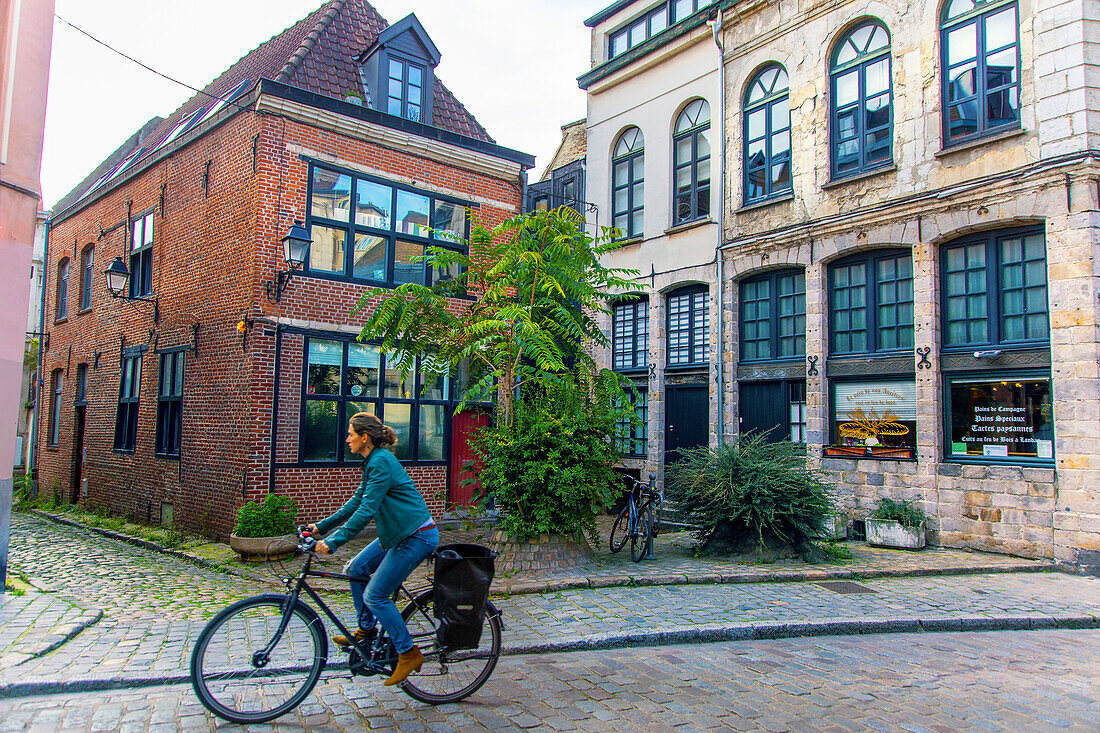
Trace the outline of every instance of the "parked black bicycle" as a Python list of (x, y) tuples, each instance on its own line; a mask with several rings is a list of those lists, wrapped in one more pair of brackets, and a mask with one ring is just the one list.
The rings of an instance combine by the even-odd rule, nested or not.
[(655, 475), (651, 472), (648, 485), (635, 479), (626, 503), (613, 524), (609, 539), (610, 550), (614, 553), (622, 549), (629, 540), (631, 544), (631, 555), (634, 562), (639, 562), (644, 558), (652, 556), (653, 541), (659, 530), (660, 518), (663, 502), (663, 492), (654, 491)]
[[(297, 550), (305, 558), (298, 572), (282, 579), (288, 590), (283, 594), (266, 594), (236, 602), (213, 617), (200, 634), (192, 652), (190, 678), (201, 703), (216, 716), (239, 724), (272, 720), (294, 709), (312, 692), (328, 661), (328, 639), (323, 621), (316, 611), (304, 602), (302, 595), (308, 596), (352, 643), (342, 649), (348, 654), (347, 669), (352, 675), (392, 675), (398, 656), (391, 640), (382, 628), (375, 638), (358, 642), (308, 583), (307, 576), (366, 583), (368, 579), (311, 569), (315, 543), (307, 528), (299, 527)], [(414, 699), (431, 704), (457, 702), (474, 693), (490, 678), (501, 652), (502, 623), (500, 611), (481, 594), (484, 610), (474, 627), (456, 636), (442, 619), (454, 615), (434, 581), (441, 563), (458, 556), (443, 545), (428, 560), (435, 563), (431, 586), (410, 591), (403, 584), (394, 596), (408, 601), (401, 613), (424, 658), (423, 668), (399, 686)]]

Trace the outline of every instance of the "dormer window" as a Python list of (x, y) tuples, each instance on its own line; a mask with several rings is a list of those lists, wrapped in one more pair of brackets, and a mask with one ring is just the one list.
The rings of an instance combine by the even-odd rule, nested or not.
[(388, 78), (388, 91), (387, 112), (392, 115), (399, 116), (418, 122), (422, 120), (422, 111), (424, 107), (424, 85), (425, 71), (424, 67), (401, 59), (391, 57), (389, 61)]
[(365, 97), (373, 108), (391, 115), (426, 124), (432, 124), (434, 69), (440, 59), (439, 51), (413, 13), (379, 33), (375, 43), (360, 56), (362, 81), (367, 93)]

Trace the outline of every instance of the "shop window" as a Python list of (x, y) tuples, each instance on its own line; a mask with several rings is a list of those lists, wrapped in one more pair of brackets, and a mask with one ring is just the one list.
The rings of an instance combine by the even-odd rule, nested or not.
[(300, 462), (353, 463), (360, 459), (348, 451), (344, 442), (348, 420), (357, 412), (367, 412), (376, 415), (395, 430), (399, 440), (393, 451), (400, 460), (408, 462), (443, 462), (447, 455), (447, 436), (454, 407), (448, 377), (430, 374), (422, 359), (409, 357), (410, 372), (402, 378), (400, 364), (403, 355), (399, 353), (384, 354), (377, 345), (311, 337), (307, 339), (299, 452)]
[(792, 191), (789, 83), (787, 72), (778, 64), (771, 64), (756, 74), (749, 85), (744, 104), (744, 201), (749, 204)]
[(633, 302), (616, 304), (613, 308), (612, 319), (612, 368), (618, 371), (627, 371), (647, 368), (649, 362), (648, 345), (648, 298), (639, 298)]
[(890, 38), (887, 29), (878, 21), (868, 21), (858, 25), (843, 36), (833, 51), (830, 74), (832, 134), (832, 176), (837, 179), (887, 166), (892, 163), (892, 96)]
[(941, 55), (943, 130), (945, 145), (952, 145), (1020, 126), (1020, 63), (1018, 7), (1016, 2), (1005, 3), (1001, 0), (948, 0), (944, 5), (941, 18)]
[(688, 104), (678, 116), (675, 122), (673, 136), (674, 224), (680, 224), (708, 217), (710, 210), (710, 117), (709, 105), (704, 99), (696, 99)]
[(740, 309), (741, 361), (757, 361), (800, 358), (805, 355), (805, 276), (802, 270), (783, 270), (748, 278), (740, 283)]
[(157, 420), (155, 443), (155, 451), (158, 456), (179, 458), (182, 427), (182, 398), (185, 352), (181, 351), (160, 354), (160, 370), (158, 387)]
[(946, 377), (947, 428), (945, 453), (948, 458), (1013, 463), (1041, 462), (1052, 463), (1054, 458), (1054, 428), (1050, 377), (1017, 372), (987, 377), (965, 375)]
[(120, 386), (114, 437), (114, 450), (118, 452), (134, 452), (136, 442), (143, 352), (132, 352), (123, 356), (120, 366)]
[(435, 269), (413, 259), (424, 255), (426, 247), (436, 246), (465, 253), (468, 234), (466, 204), (423, 192), (316, 166), (311, 171), (309, 223), (312, 241), (309, 252), (307, 270), (314, 275), (392, 285), (407, 283), (430, 285), (456, 273)]
[(152, 278), (152, 262), (154, 235), (154, 213), (150, 212), (133, 220), (131, 225), (130, 250), (130, 266), (129, 293), (131, 297), (139, 297), (148, 296), (153, 293)]
[(668, 366), (692, 366), (708, 364), (709, 321), (708, 316), (708, 294), (706, 286), (691, 286), (671, 292), (667, 298), (667, 342), (666, 353)]
[(832, 444), (825, 449), (826, 456), (847, 456), (904, 459), (915, 457), (916, 439), (916, 403), (915, 382), (911, 379), (896, 380), (884, 379), (835, 381), (832, 386), (831, 425)]
[(612, 226), (620, 230), (620, 236), (625, 239), (643, 236), (644, 196), (644, 138), (640, 129), (633, 127), (626, 130), (619, 136), (613, 149), (612, 162)]
[(894, 250), (880, 250), (845, 258), (829, 267), (831, 355), (840, 355), (897, 351), (911, 349), (914, 344), (913, 270), (911, 253)]
[(632, 403), (637, 422), (623, 419), (616, 424), (616, 438), (617, 444), (624, 457), (635, 458), (645, 458), (648, 454), (648, 392), (646, 386), (633, 385), (637, 393), (631, 396)]

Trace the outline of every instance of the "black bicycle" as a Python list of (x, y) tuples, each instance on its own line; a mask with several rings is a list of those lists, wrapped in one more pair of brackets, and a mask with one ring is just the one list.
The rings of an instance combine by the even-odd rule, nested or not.
[[(381, 629), (375, 638), (358, 642), (305, 579), (315, 577), (366, 583), (369, 579), (312, 570), (315, 543), (307, 528), (299, 527), (297, 550), (306, 558), (298, 572), (282, 579), (288, 590), (283, 594), (264, 594), (234, 603), (212, 618), (199, 635), (191, 656), (190, 679), (200, 701), (214, 715), (239, 724), (269, 721), (294, 709), (308, 696), (318, 682), (328, 660), (328, 639), (322, 619), (302, 598), (303, 591), (352, 643), (342, 649), (348, 654), (347, 669), (353, 675), (392, 675), (398, 656), (390, 637)], [(476, 692), (491, 676), (501, 652), (502, 627), (500, 610), (487, 601), (480, 641), (475, 648), (452, 649), (439, 644), (433, 586), (409, 591), (403, 584), (393, 597), (407, 599), (401, 615), (424, 656), (423, 668), (400, 685), (402, 690), (416, 700), (431, 704), (457, 702)]]
[(651, 473), (648, 485), (635, 479), (626, 503), (613, 524), (609, 539), (610, 550), (614, 553), (622, 549), (629, 539), (631, 546), (631, 555), (634, 562), (639, 562), (652, 553), (652, 543), (658, 532), (663, 501), (662, 492), (656, 492), (653, 488), (656, 476)]

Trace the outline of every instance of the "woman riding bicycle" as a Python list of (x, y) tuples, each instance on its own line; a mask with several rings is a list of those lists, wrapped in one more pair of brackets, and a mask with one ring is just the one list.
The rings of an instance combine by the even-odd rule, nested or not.
[[(386, 448), (397, 443), (395, 431), (370, 413), (357, 413), (350, 418), (346, 442), (351, 452), (364, 457), (362, 480), (351, 499), (331, 516), (308, 526), (314, 531), (324, 533), (343, 521), (343, 526), (315, 545), (320, 554), (329, 554), (354, 537), (374, 518), (379, 535), (349, 563), (345, 572), (351, 576), (371, 578), (367, 584), (352, 582), (350, 586), (359, 626), (352, 636), (359, 642), (377, 635), (376, 621), (385, 629), (399, 654), (395, 670), (384, 684), (388, 686), (399, 684), (423, 665), (423, 656), (413, 640), (392, 598), (394, 593), (414, 569), (439, 546), (439, 533), (422, 496), (392, 452)], [(333, 640), (340, 646), (350, 645), (346, 637), (334, 635)]]

